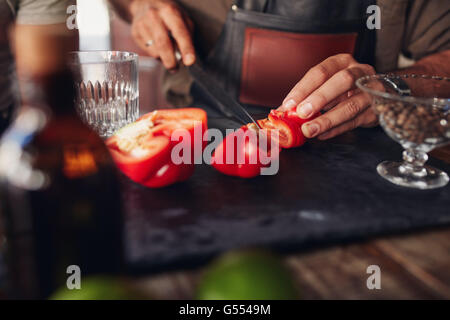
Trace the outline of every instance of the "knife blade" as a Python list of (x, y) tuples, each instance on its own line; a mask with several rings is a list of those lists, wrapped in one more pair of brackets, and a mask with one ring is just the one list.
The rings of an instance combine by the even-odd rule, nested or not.
[[(228, 117), (233, 117), (243, 124), (254, 123), (260, 130), (261, 127), (242, 105), (237, 102), (232, 98), (229, 95), (220, 85), (217, 80), (203, 70), (199, 63), (195, 62), (192, 66), (187, 67), (191, 75), (205, 95), (206, 94), (210, 99), (216, 103), (218, 108)], [(175, 54), (177, 61), (181, 61), (181, 55), (178, 50)]]

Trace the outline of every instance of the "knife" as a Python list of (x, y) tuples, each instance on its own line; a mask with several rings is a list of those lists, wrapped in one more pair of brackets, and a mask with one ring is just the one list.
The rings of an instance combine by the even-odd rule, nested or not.
[[(260, 130), (261, 127), (242, 105), (237, 102), (232, 98), (228, 94), (220, 85), (217, 80), (203, 70), (199, 63), (196, 61), (192, 66), (187, 67), (191, 75), (203, 93), (207, 95), (211, 100), (215, 102), (217, 106), (226, 116), (234, 118), (243, 124), (254, 123)], [(175, 56), (179, 64), (181, 60), (181, 53), (176, 49)]]

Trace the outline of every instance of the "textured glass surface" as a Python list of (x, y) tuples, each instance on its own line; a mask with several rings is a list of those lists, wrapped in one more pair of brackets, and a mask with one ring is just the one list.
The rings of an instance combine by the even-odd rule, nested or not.
[[(450, 78), (421, 75), (377, 75), (362, 78), (357, 81), (357, 86), (370, 96), (374, 110), (378, 117), (380, 124), (389, 137), (400, 143), (405, 150), (403, 154), (403, 162), (394, 162), (386, 161), (377, 166), (377, 170), (379, 174), (388, 180), (398, 185), (422, 189), (430, 189), (445, 186), (450, 179), (446, 173), (424, 164), (428, 159), (427, 153), (435, 148), (445, 145), (450, 141)], [(410, 95), (402, 95), (400, 89), (406, 84), (410, 91)]]
[(136, 120), (139, 114), (138, 56), (135, 53), (112, 51), (89, 51), (84, 52), (77, 52), (71, 53), (71, 64), (76, 74), (77, 101), (76, 102), (77, 110), (81, 118), (98, 133), (101, 137), (106, 138), (125, 125)]

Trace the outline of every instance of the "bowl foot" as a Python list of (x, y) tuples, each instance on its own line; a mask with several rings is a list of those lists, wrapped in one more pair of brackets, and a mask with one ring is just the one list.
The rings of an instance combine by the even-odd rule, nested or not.
[(425, 166), (420, 170), (420, 174), (416, 171), (415, 173), (405, 170), (405, 163), (403, 162), (384, 161), (377, 166), (377, 172), (384, 178), (392, 183), (405, 187), (420, 189), (433, 189), (443, 187), (447, 185), (449, 181), (449, 176), (444, 172), (430, 166)]

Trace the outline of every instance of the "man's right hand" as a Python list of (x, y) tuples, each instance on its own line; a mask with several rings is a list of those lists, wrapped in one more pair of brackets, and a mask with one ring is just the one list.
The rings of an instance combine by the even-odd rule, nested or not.
[(137, 44), (152, 57), (159, 58), (167, 69), (174, 69), (177, 65), (174, 43), (177, 45), (182, 56), (183, 63), (188, 66), (195, 62), (195, 53), (192, 38), (193, 23), (183, 10), (173, 1), (167, 0), (135, 0), (130, 7), (132, 15), (132, 35)]

